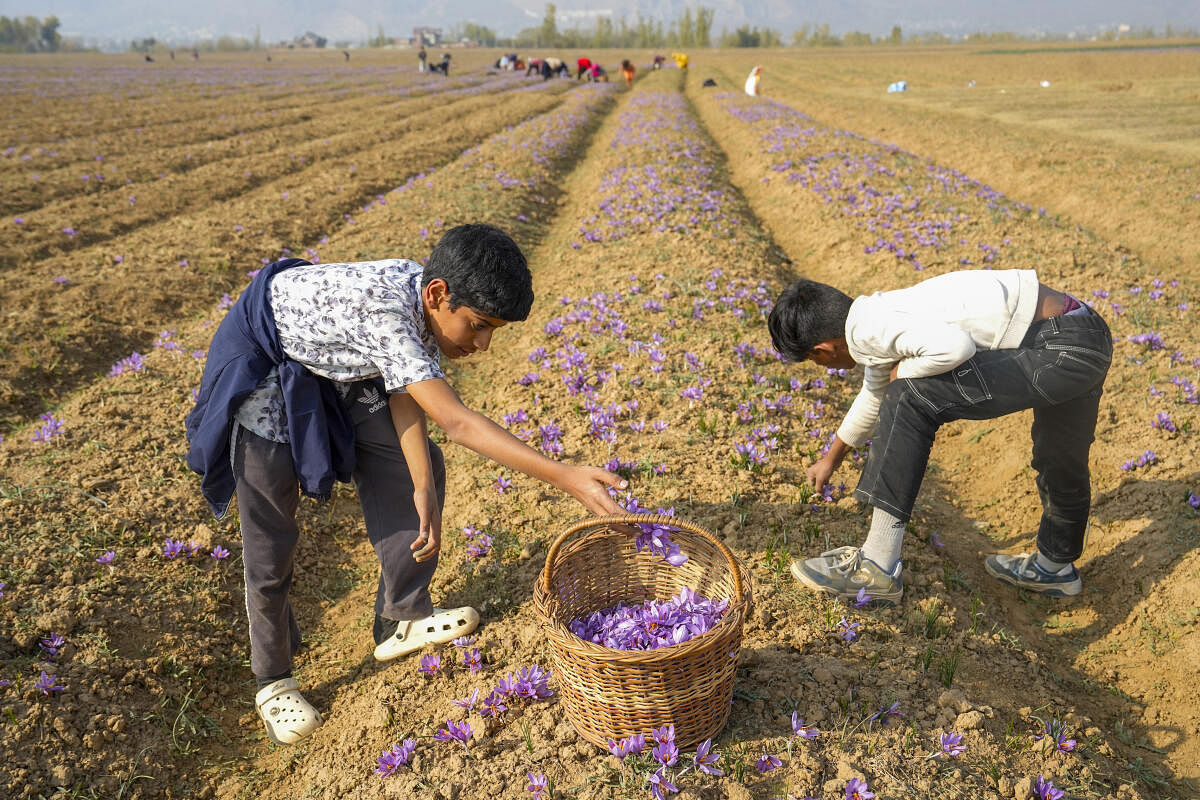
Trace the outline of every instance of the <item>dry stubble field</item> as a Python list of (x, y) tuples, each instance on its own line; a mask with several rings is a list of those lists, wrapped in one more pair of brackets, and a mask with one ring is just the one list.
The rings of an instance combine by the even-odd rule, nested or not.
[[(274, 748), (263, 737), (251, 704), (236, 517), (211, 521), (183, 461), (182, 424), (213, 327), (252, 269), (288, 253), (327, 261), (425, 255), (445, 226), (480, 219), (508, 227), (530, 254), (539, 298), (529, 322), (505, 331), (488, 355), (451, 373), (464, 399), (543, 447), (541, 426), (560, 426), (566, 457), (627, 471), (635, 499), (712, 528), (752, 568), (756, 606), (743, 646), (730, 725), (716, 743), (726, 775), (678, 777), (682, 797), (841, 797), (851, 778), (865, 778), (878, 797), (1026, 798), (1039, 775), (1075, 798), (1185, 798), (1197, 795), (1200, 531), (1195, 438), (1200, 339), (1195, 332), (1200, 185), (1190, 173), (1200, 151), (1200, 52), (980, 54), (954, 50), (826, 53), (695, 53), (691, 72), (642, 73), (633, 90), (487, 74), (488, 53), (457, 53), (451, 77), (421, 76), (398, 53), (290, 54), (151, 64), (118, 57), (5, 58), (0, 349), (0, 698), (5, 792), (15, 797), (480, 797), (525, 797), (526, 771), (547, 773), (560, 797), (648, 797), (646, 762), (621, 764), (578, 740), (554, 701), (515, 705), (499, 722), (450, 703), (549, 656), (528, 600), (548, 542), (578, 510), (557, 494), (454, 447), (436, 600), (481, 608), (482, 673), (451, 664), (431, 678), (418, 674), (415, 658), (381, 668), (369, 655), (375, 563), (348, 487), (327, 506), (303, 505), (304, 538), (294, 593), (306, 639), (296, 673), (328, 722), (299, 748)], [(945, 429), (905, 549), (909, 589), (900, 608), (853, 610), (800, 593), (787, 573), (788, 558), (859, 540), (867, 519), (852, 498), (811, 498), (801, 477), (854, 394), (855, 378), (777, 362), (761, 316), (789, 277), (804, 273), (861, 294), (950, 269), (1036, 267), (1045, 281), (1095, 303), (1113, 326), (1116, 354), (1093, 454), (1095, 511), (1080, 598), (1054, 603), (988, 583), (979, 555), (1027, 547), (1037, 520), (1024, 417)], [(420, 742), (411, 770), (377, 778), (374, 758), (409, 735)], [(431, 738), (445, 719), (469, 719), (477, 734), (468, 753)], [(1061, 753), (1033, 736), (1057, 719), (1077, 748)], [(459, 531), (470, 524), (494, 537), (489, 554), (472, 558)], [(737, 91), (756, 57), (766, 66), (760, 100)], [(961, 758), (926, 758), (950, 730), (964, 735)], [(164, 539), (194, 542), (195, 557), (164, 558)], [(821, 734), (789, 742), (793, 710)], [(750, 464), (733, 448), (754, 441), (766, 463)], [(841, 616), (862, 626), (853, 644), (838, 636)], [(755, 769), (764, 751), (782, 759), (777, 770)], [(884, 86), (902, 78), (910, 92), (886, 96)], [(36, 688), (44, 670), (62, 691)]]

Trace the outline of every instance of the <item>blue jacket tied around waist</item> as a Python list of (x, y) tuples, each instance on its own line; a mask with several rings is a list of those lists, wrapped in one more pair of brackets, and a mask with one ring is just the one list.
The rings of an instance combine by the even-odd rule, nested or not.
[(322, 500), (329, 499), (335, 480), (348, 481), (354, 469), (354, 427), (331, 381), (317, 376), (284, 354), (268, 299), (270, 279), (283, 270), (312, 265), (303, 259), (284, 259), (261, 269), (218, 327), (209, 351), (196, 404), (186, 419), (189, 467), (202, 476), (202, 492), (216, 518), (225, 515), (236, 485), (231, 462), (231, 435), (235, 415), (245, 399), (274, 368), (278, 367), (293, 459), (302, 494)]

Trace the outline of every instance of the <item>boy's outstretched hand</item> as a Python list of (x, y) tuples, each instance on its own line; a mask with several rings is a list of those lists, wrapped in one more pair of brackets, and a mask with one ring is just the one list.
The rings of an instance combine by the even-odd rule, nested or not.
[(595, 467), (562, 465), (563, 477), (554, 482), (558, 487), (573, 497), (595, 516), (603, 516), (626, 513), (609, 495), (608, 488), (623, 489), (628, 488), (628, 481), (617, 475)]

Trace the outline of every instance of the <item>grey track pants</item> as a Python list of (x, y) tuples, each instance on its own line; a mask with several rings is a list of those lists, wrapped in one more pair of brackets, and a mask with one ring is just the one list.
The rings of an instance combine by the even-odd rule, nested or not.
[[(246, 603), (251, 644), (251, 671), (259, 678), (288, 674), (301, 639), (289, 596), (294, 574), (294, 557), (300, 533), (295, 517), (299, 501), (298, 483), (289, 445), (273, 442), (241, 428), (235, 445), (234, 460), (245, 569)], [(390, 416), (386, 398), (370, 380), (352, 384), (346, 401), (355, 424), (357, 465), (353, 476), (359, 495), (369, 538), (381, 566), (374, 613), (393, 620), (419, 619), (433, 613), (429, 587), (438, 559), (417, 563), (410, 548), (418, 533), (420, 522), (413, 503), (413, 483)], [(440, 504), (445, 502), (445, 466), (441, 450), (430, 440), (429, 447)]]

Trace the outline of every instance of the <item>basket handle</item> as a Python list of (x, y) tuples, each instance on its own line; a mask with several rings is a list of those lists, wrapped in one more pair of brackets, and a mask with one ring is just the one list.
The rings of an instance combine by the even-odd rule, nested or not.
[(554, 568), (560, 548), (570, 536), (587, 529), (605, 527), (616, 525), (651, 524), (665, 525), (687, 531), (705, 538), (718, 549), (727, 561), (734, 578), (736, 601), (739, 605), (744, 600), (744, 589), (741, 572), (738, 563), (729, 548), (705, 528), (671, 516), (652, 514), (617, 514), (585, 519), (574, 522), (554, 540), (547, 555), (545, 568), (542, 573), (542, 590), (549, 597)]

